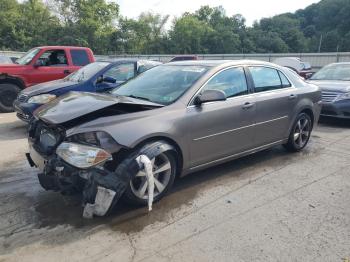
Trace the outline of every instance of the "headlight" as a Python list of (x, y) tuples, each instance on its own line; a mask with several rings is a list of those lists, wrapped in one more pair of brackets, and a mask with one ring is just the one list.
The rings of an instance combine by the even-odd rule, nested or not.
[(95, 146), (103, 148), (105, 150), (110, 153), (114, 153), (120, 150), (122, 146), (117, 143), (108, 133), (102, 131), (99, 131), (95, 132), (89, 132), (76, 134), (68, 138), (69, 142), (77, 143), (82, 144), (86, 144)]
[(339, 100), (343, 100), (350, 99), (350, 92), (342, 94), (336, 99)]
[(84, 145), (72, 143), (63, 142), (56, 150), (57, 155), (60, 157), (66, 162), (74, 166), (79, 168), (84, 169), (103, 163), (108, 160), (112, 160), (112, 156), (106, 151), (100, 148)]
[(28, 103), (32, 103), (43, 104), (47, 103), (56, 98), (56, 95), (48, 94), (44, 94), (40, 95), (31, 97), (28, 99)]

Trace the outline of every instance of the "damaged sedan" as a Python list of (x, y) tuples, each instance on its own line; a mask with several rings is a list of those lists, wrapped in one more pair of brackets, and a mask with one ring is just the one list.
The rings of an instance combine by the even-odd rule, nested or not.
[(30, 164), (40, 169), (39, 180), (44, 189), (58, 191), (64, 194), (83, 192), (84, 217), (103, 216), (111, 209), (121, 197), (132, 203), (151, 206), (152, 202), (161, 199), (169, 190), (177, 177), (278, 145), (284, 145), (289, 151), (300, 151), (307, 145), (314, 125), (318, 120), (321, 107), (321, 94), (317, 86), (306, 83), (289, 70), (273, 64), (257, 61), (183, 61), (159, 66), (149, 70), (107, 94), (71, 92), (39, 108), (29, 126), (29, 152), (27, 157)]

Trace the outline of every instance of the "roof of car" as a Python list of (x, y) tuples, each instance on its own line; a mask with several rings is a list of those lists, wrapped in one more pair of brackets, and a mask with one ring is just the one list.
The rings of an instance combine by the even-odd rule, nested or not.
[(36, 48), (46, 49), (50, 48), (51, 50), (51, 48), (56, 49), (66, 48), (75, 49), (91, 49), (87, 47), (71, 46), (40, 46)]
[(157, 61), (141, 59), (133, 58), (124, 58), (114, 59), (110, 58), (112, 59), (99, 59), (95, 62), (107, 62), (112, 63), (129, 62), (142, 62), (147, 63), (162, 64), (161, 62)]
[(192, 60), (188, 61), (180, 61), (169, 63), (169, 65), (184, 65), (203, 66), (209, 66), (213, 67), (223, 65), (270, 65), (275, 66), (277, 65), (268, 62), (255, 60)]
[(340, 62), (336, 63), (332, 63), (328, 65), (350, 65), (350, 62)]

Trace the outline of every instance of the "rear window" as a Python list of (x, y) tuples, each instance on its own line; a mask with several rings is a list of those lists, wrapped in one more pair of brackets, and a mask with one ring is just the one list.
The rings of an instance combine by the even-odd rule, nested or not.
[(84, 66), (90, 63), (89, 58), (87, 52), (84, 50), (72, 50), (70, 51), (73, 63), (76, 66)]

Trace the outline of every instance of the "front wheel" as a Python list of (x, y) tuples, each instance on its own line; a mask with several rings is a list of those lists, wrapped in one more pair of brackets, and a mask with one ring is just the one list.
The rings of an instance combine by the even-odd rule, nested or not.
[[(175, 154), (171, 151), (166, 151), (157, 156), (151, 160), (153, 165), (154, 183), (154, 202), (160, 200), (169, 190), (173, 185), (176, 174), (176, 170), (177, 164)], [(148, 184), (146, 174), (142, 169), (136, 175), (134, 179), (131, 180), (129, 185), (124, 195), (124, 197), (129, 203), (139, 205), (148, 205)]]
[(287, 150), (294, 152), (298, 152), (305, 148), (310, 138), (312, 130), (313, 124), (312, 126), (312, 121), (309, 115), (305, 113), (300, 113), (302, 114), (299, 114), (291, 130), (291, 131), (288, 142), (284, 145)]
[(9, 112), (14, 112), (13, 103), (17, 97), (17, 96), (21, 90), (17, 85), (11, 84), (6, 84), (8, 83), (4, 84), (0, 84), (0, 112), (6, 113)]

